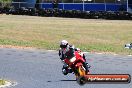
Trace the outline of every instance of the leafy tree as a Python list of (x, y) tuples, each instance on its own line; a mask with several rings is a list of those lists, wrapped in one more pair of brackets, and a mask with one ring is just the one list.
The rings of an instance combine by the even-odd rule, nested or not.
[(9, 8), (11, 5), (12, 0), (0, 0), (0, 7)]

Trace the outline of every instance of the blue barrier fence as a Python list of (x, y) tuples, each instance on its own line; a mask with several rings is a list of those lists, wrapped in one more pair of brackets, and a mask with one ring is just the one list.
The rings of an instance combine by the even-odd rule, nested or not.
[(132, 4), (129, 4), (128, 7), (132, 9)]
[[(119, 11), (120, 10), (127, 11), (127, 4), (123, 4), (111, 3), (83, 3), (85, 4), (81, 3), (58, 3), (58, 7), (59, 9), (70, 10), (79, 10), (84, 11), (82, 10), (87, 11)], [(20, 2), (16, 2), (11, 4), (17, 8), (24, 7), (33, 7), (34, 8), (35, 7), (35, 3)], [(40, 8), (47, 8), (45, 9), (51, 8), (52, 10), (53, 6), (53, 3), (40, 3), (38, 4)], [(130, 7), (132, 10), (132, 4), (129, 4), (128, 7)]]
[[(92, 11), (118, 11), (122, 9), (125, 11), (127, 11), (127, 5), (118, 4), (108, 3), (84, 3), (86, 4), (80, 3), (59, 3), (58, 6), (59, 9), (72, 10), (77, 10)], [(53, 4), (51, 3), (42, 3), (40, 7), (43, 8), (47, 8), (45, 9), (49, 8), (53, 8)]]

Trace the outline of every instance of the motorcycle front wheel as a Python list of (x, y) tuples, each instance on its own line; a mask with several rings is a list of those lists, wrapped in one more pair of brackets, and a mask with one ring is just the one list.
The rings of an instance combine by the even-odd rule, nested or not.
[(81, 76), (77, 78), (77, 83), (80, 85), (84, 85), (85, 84), (87, 80), (84, 76)]

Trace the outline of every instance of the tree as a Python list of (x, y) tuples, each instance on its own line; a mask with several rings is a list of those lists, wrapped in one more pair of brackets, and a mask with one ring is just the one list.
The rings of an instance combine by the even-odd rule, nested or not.
[(12, 0), (0, 0), (0, 7), (5, 8), (9, 8), (11, 5)]

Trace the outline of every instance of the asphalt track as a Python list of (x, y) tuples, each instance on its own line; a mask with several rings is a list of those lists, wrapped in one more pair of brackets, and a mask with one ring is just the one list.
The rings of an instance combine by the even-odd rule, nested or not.
[[(18, 49), (4, 48), (0, 48), (0, 78), (4, 78), (5, 79), (10, 80), (13, 82), (17, 82), (17, 85), (9, 87), (12, 88), (82, 88), (80, 87), (85, 88), (132, 88), (132, 83), (126, 84), (86, 84), (83, 86), (81, 86), (76, 83), (74, 74), (69, 74), (66, 76), (65, 76), (61, 73), (61, 69), (62, 65), (63, 65), (59, 59), (57, 51), (50, 51), (33, 49), (27, 50), (29, 49)], [(98, 73), (101, 74), (128, 74), (132, 75), (132, 56), (127, 56), (111, 55), (97, 54), (87, 53), (86, 56), (87, 60), (92, 67), (91, 68), (91, 73), (98, 74)]]

